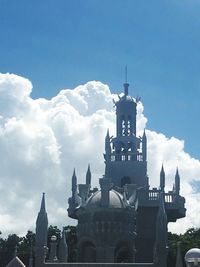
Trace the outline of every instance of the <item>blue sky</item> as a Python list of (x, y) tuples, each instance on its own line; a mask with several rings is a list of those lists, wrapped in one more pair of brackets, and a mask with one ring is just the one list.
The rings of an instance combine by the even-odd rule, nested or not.
[(145, 114), (148, 118), (148, 128), (185, 140), (186, 150), (196, 158), (200, 158), (200, 144), (199, 140), (200, 132), (199, 118), (200, 110), (199, 100), (200, 96), (200, 22), (199, 10), (200, 6), (200, 1), (196, 0), (145, 0), (53, 0), (34, 1), (20, 0), (0, 0), (0, 35), (1, 39), (0, 46), (0, 72), (4, 73), (8, 72), (17, 74), (28, 78), (33, 84), (32, 98), (44, 97), (49, 98), (56, 95), (61, 88), (71, 88), (91, 80), (98, 80), (109, 85), (112, 92), (120, 92), (124, 78), (124, 66), (128, 64), (128, 79), (130, 83), (131, 94), (141, 96), (145, 107)]

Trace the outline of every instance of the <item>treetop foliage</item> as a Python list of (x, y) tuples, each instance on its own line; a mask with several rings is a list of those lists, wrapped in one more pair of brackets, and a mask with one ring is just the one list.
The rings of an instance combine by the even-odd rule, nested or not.
[[(17, 255), (22, 261), (26, 266), (28, 266), (30, 255), (33, 255), (33, 259), (34, 257), (35, 235), (32, 231), (28, 231), (24, 237), (20, 237), (15, 234), (11, 234), (6, 238), (1, 237), (1, 230), (0, 233), (0, 267), (4, 267), (11, 261), (15, 254), (17, 248)], [(184, 257), (187, 251), (192, 248), (200, 248), (200, 228), (190, 228), (183, 234), (177, 235), (179, 234), (174, 234), (170, 232), (168, 234), (168, 267), (175, 267), (176, 261), (177, 243), (180, 242), (181, 246), (181, 250), (183, 261), (184, 263)], [(69, 262), (75, 262), (77, 253), (77, 230), (75, 226), (66, 226), (64, 228), (66, 235), (66, 239), (68, 247)], [(57, 238), (57, 244), (61, 239), (62, 231), (56, 226), (50, 225), (48, 232), (48, 247), (50, 247), (51, 238), (54, 234)]]

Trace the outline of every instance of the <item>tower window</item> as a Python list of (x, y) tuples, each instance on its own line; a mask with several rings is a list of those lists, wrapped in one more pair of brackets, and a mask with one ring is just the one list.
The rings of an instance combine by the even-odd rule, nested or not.
[(125, 120), (122, 120), (122, 135), (126, 135), (126, 127)]

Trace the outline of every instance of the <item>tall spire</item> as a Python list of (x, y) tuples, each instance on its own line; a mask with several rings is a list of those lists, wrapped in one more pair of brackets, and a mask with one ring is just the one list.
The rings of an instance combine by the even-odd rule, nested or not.
[(47, 245), (47, 241), (48, 225), (48, 221), (47, 214), (45, 206), (45, 193), (43, 193), (40, 210), (36, 221), (36, 241), (35, 260), (35, 265), (38, 266), (43, 263), (45, 255), (44, 247), (48, 246)]
[(125, 83), (127, 83), (127, 73), (128, 75), (127, 70), (127, 64), (125, 67)]
[(162, 166), (160, 174), (160, 189), (163, 193), (164, 192), (165, 184), (165, 174), (163, 164), (162, 165)]
[(180, 178), (179, 174), (178, 167), (177, 168), (175, 178), (175, 191), (177, 195), (179, 195), (180, 189)]
[(45, 213), (46, 212), (45, 201), (45, 193), (43, 193), (42, 198), (40, 210), (41, 213)]
[(39, 246), (46, 246), (47, 244), (47, 235), (48, 221), (47, 214), (45, 206), (45, 193), (43, 193), (41, 204), (40, 211), (39, 211), (36, 223), (36, 245)]
[(124, 90), (124, 95), (127, 96), (128, 94), (128, 89), (129, 85), (127, 81), (127, 64), (125, 67), (125, 77)]
[(86, 175), (86, 184), (90, 186), (91, 184), (91, 177), (90, 164), (88, 164), (88, 167)]

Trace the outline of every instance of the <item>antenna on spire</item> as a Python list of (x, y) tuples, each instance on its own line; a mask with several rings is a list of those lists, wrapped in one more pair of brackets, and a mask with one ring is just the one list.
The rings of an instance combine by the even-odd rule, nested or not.
[(124, 90), (124, 95), (127, 96), (128, 94), (128, 90), (129, 84), (127, 82), (127, 64), (125, 67), (125, 77)]
[(127, 64), (125, 67), (125, 83), (127, 83), (127, 73), (128, 75), (127, 70)]

